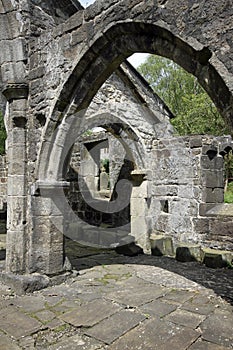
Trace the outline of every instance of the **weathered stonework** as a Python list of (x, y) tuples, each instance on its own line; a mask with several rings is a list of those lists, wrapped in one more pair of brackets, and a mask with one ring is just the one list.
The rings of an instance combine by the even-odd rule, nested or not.
[[(170, 0), (164, 2), (143, 0), (104, 1), (99, 0), (84, 10), (78, 1), (65, 0), (61, 2), (53, 0), (43, 2), (35, 0), (0, 0), (1, 27), (0, 34), (0, 89), (2, 93), (0, 105), (4, 112), (8, 135), (7, 146), (8, 168), (8, 222), (6, 272), (25, 273), (37, 272), (52, 275), (64, 271), (63, 237), (54, 220), (63, 228), (63, 216), (55, 210), (52, 198), (55, 192), (58, 205), (68, 184), (65, 180), (69, 162), (69, 150), (75, 138), (91, 127), (99, 125), (106, 125), (127, 140), (131, 155), (135, 161), (134, 180), (143, 192), (143, 207), (140, 222), (145, 229), (142, 237), (138, 238), (146, 251), (151, 231), (172, 235), (177, 240), (200, 241), (208, 245), (212, 235), (217, 247), (232, 249), (230, 220), (209, 216), (209, 211), (223, 199), (222, 155), (217, 140), (203, 137), (174, 138), (169, 120), (170, 112), (128, 64), (119, 65), (134, 52), (150, 52), (170, 58), (197, 77), (231, 128), (233, 127), (233, 89), (232, 2), (216, 0), (193, 2)], [(218, 229), (213, 229), (218, 225), (224, 225), (226, 234), (222, 240)], [(132, 205), (132, 216), (137, 212)]]

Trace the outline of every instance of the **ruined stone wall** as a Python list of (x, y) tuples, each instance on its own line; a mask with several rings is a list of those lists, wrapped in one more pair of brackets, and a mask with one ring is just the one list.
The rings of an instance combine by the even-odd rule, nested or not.
[[(232, 223), (233, 205), (224, 204), (224, 163), (223, 156), (233, 145), (231, 137), (215, 137), (207, 136), (196, 136), (176, 137), (154, 141), (151, 153), (152, 162), (147, 164), (145, 175), (147, 179), (139, 189), (132, 175), (134, 171), (128, 172), (127, 180), (136, 185), (131, 196), (128, 217), (131, 223), (131, 235), (136, 236), (141, 234), (134, 231), (138, 228), (141, 233), (145, 229), (144, 233), (171, 236), (175, 245), (182, 242), (199, 244), (208, 247), (220, 249), (232, 250), (233, 246)], [(103, 213), (94, 214), (94, 210), (89, 207), (81, 195), (77, 183), (73, 181), (70, 200), (71, 204), (81, 218), (90, 223), (95, 221), (97, 225), (104, 222)], [(109, 135), (110, 178), (115, 180), (120, 179), (119, 172), (124, 162), (124, 157), (117, 152), (117, 139)], [(120, 216), (123, 226), (124, 221), (122, 215), (113, 214), (108, 223), (112, 225), (116, 224), (120, 226)], [(79, 159), (80, 163), (84, 160), (77, 150), (73, 154), (74, 159)], [(86, 142), (94, 142), (98, 134), (93, 134), (93, 141), (91, 136), (86, 137)], [(98, 140), (105, 139), (107, 134), (100, 134)], [(143, 212), (146, 228), (140, 216)], [(134, 221), (141, 220), (140, 224), (136, 226)], [(79, 147), (83, 148), (82, 140)]]
[[(233, 20), (232, 1), (213, 0), (196, 2), (183, 0), (152, 1), (138, 0), (98, 0), (84, 11), (77, 1), (72, 0), (42, 2), (38, 0), (0, 0), (1, 29), (0, 34), (0, 62), (1, 68), (0, 87), (7, 101), (2, 104), (6, 109), (8, 136), (9, 187), (8, 198), (8, 233), (6, 271), (15, 273), (36, 272), (55, 274), (62, 271), (64, 262), (63, 249), (63, 238), (59, 230), (50, 223), (51, 215), (48, 203), (50, 199), (40, 197), (41, 190), (55, 184), (57, 188), (63, 189), (64, 149), (72, 135), (72, 129), (82, 120), (87, 121), (81, 112), (78, 119), (76, 113), (87, 109), (103, 84), (128, 56), (136, 52), (149, 52), (170, 58), (196, 77), (208, 93), (229, 125), (233, 126), (233, 67), (232, 24)], [(142, 106), (150, 107), (151, 93), (146, 98), (137, 93), (137, 101), (141, 101), (140, 108), (124, 103), (123, 113), (131, 108), (132, 114), (143, 115), (135, 124), (134, 132), (140, 142), (131, 144), (145, 146), (142, 160), (147, 164), (152, 164), (150, 156), (146, 158), (152, 148), (151, 140), (146, 141), (144, 117), (150, 131), (149, 113), (146, 119)], [(186, 155), (188, 148), (182, 154), (184, 161), (176, 160), (174, 156), (158, 160), (158, 164), (163, 162), (168, 165), (168, 176), (172, 168), (184, 167), (187, 162), (190, 170), (190, 158)], [(189, 211), (185, 210), (181, 228), (187, 223), (187, 231), (191, 226), (189, 217), (196, 208), (196, 202), (191, 199)], [(177, 175), (184, 177), (184, 184), (179, 183), (180, 188), (190, 185), (191, 175), (178, 169), (173, 176), (176, 185)], [(183, 210), (183, 201), (179, 200), (169, 203), (174, 212)], [(158, 126), (158, 134), (154, 123), (152, 129), (156, 136), (163, 137), (160, 126), (170, 125), (166, 122)], [(123, 118), (121, 108), (109, 111), (121, 119)], [(175, 231), (180, 233), (180, 224), (174, 215)], [(135, 177), (142, 178), (143, 161)], [(211, 201), (212, 191), (206, 187), (205, 195)], [(216, 187), (214, 196), (220, 196), (220, 187)], [(152, 174), (156, 176), (157, 169), (154, 162)], [(144, 197), (147, 207), (151, 205), (148, 197)], [(193, 179), (193, 190), (198, 187)], [(163, 180), (163, 167), (159, 174)], [(207, 198), (199, 203), (206, 205)], [(164, 185), (155, 177), (159, 186)], [(173, 229), (168, 225), (169, 232), (173, 233)], [(173, 154), (173, 149), (169, 149), (169, 153)], [(130, 123), (133, 127), (133, 117)], [(156, 216), (151, 212), (151, 218)], [(126, 133), (126, 127), (122, 135)]]
[(195, 136), (188, 137), (179, 137), (168, 140), (160, 140), (153, 143), (153, 152), (152, 200), (151, 211), (153, 226), (153, 231), (159, 234), (164, 234), (172, 236), (175, 242), (188, 242), (197, 243), (222, 249), (233, 249), (233, 237), (230, 223), (231, 219), (230, 214), (230, 210), (220, 217), (215, 213), (210, 218), (209, 211), (217, 206), (224, 201), (224, 175), (223, 148), (232, 144), (231, 139), (227, 137)]

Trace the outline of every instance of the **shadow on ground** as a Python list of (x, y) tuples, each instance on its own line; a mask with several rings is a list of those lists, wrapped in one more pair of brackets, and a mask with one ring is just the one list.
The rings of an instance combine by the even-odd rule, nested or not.
[(197, 262), (190, 262), (184, 263), (176, 261), (174, 258), (166, 257), (160, 257), (144, 255), (139, 255), (135, 257), (129, 257), (117, 254), (114, 250), (99, 249), (91, 247), (86, 247), (81, 245), (76, 242), (66, 239), (66, 253), (73, 267), (79, 271), (101, 265), (123, 264), (144, 265), (157, 267), (174, 273), (198, 284), (206, 288), (211, 289), (215, 292), (215, 294), (221, 297), (233, 305), (233, 269), (222, 268), (216, 269), (209, 268)]
[[(134, 257), (130, 257), (117, 254), (115, 250), (107, 249), (99, 249), (92, 247), (83, 246), (69, 239), (66, 239), (65, 247), (66, 253), (74, 269), (79, 271), (91, 268), (97, 266), (111, 265), (118, 264), (141, 265), (157, 267), (183, 277), (213, 291), (217, 295), (221, 297), (229, 303), (233, 305), (233, 269), (222, 268), (216, 269), (209, 268), (196, 262), (190, 262), (184, 263), (176, 261), (174, 258), (166, 257), (160, 257), (145, 255), (142, 254)], [(6, 249), (0, 249), (0, 270), (4, 269), (4, 262), (6, 255)], [(149, 281), (150, 276), (148, 273), (147, 280)]]

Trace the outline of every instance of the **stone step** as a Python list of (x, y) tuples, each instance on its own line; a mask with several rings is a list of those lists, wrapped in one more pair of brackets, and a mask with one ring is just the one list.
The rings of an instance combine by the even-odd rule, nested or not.
[(194, 244), (184, 243), (180, 243), (176, 248), (176, 260), (182, 262), (187, 262), (196, 261), (201, 262), (201, 249), (200, 245)]
[(152, 234), (150, 238), (151, 250), (151, 254), (155, 256), (164, 256), (162, 255), (170, 256), (174, 256), (174, 250), (172, 237), (169, 236)]
[(231, 267), (232, 269), (233, 265), (233, 252), (227, 251), (219, 250), (208, 248), (202, 248), (201, 251), (201, 258), (203, 263), (208, 267), (214, 268)]
[(172, 237), (163, 235), (152, 234), (150, 238), (151, 248), (151, 254), (157, 256), (175, 256), (176, 260), (182, 262), (189, 262), (196, 261), (204, 264), (208, 267), (215, 268), (221, 268), (228, 267), (233, 268), (233, 252), (208, 248), (204, 248), (197, 244), (193, 244), (189, 242), (181, 242), (176, 245), (175, 250), (174, 247)]

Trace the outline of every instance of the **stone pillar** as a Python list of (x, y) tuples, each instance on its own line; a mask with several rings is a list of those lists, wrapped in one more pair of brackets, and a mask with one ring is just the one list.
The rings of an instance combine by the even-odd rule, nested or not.
[(29, 260), (29, 272), (34, 273), (35, 272), (48, 275), (53, 275), (62, 273), (64, 270), (65, 257), (64, 252), (64, 236), (63, 236), (65, 216), (68, 218), (68, 210), (70, 210), (65, 196), (64, 189), (69, 186), (69, 183), (63, 182), (53, 182), (45, 181), (36, 183), (31, 198), (32, 222), (32, 231), (30, 237), (29, 249), (30, 253)]
[(8, 171), (7, 209), (7, 223), (6, 268), (6, 272), (17, 273), (25, 273), (27, 269), (27, 248), (28, 244), (27, 233), (27, 227), (28, 223), (27, 216), (27, 171), (26, 167), (27, 163), (26, 141), (27, 135), (27, 108), (28, 88), (27, 84), (8, 84), (3, 92), (8, 102), (7, 127), (8, 134), (7, 141)]
[(151, 231), (151, 218), (148, 216), (150, 203), (151, 200), (150, 189), (151, 182), (148, 175), (146, 170), (135, 170), (131, 172), (132, 181), (133, 185), (130, 204), (131, 224), (131, 235), (135, 238), (135, 242), (143, 249), (144, 253), (150, 254), (151, 250), (149, 238)]

